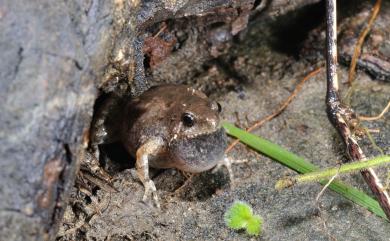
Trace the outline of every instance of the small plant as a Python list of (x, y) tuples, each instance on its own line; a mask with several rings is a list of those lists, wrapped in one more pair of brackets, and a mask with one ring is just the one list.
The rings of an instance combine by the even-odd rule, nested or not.
[(247, 234), (257, 236), (261, 233), (261, 226), (263, 222), (262, 218), (258, 215), (254, 215), (250, 206), (244, 202), (240, 201), (235, 201), (231, 207), (225, 212), (224, 219), (227, 226), (231, 228), (236, 230), (241, 229), (246, 229)]

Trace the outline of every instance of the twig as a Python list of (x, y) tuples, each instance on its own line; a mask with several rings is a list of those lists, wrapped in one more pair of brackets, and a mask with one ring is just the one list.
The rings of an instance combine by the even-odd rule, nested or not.
[(338, 175), (339, 174), (335, 174), (331, 179), (329, 179), (327, 183), (323, 186), (321, 190), (317, 195), (315, 201), (318, 211), (318, 216), (323, 225), (323, 232), (327, 235), (329, 240), (336, 241), (338, 240), (329, 232), (329, 231), (326, 220), (323, 217), (323, 212), (320, 201), (319, 201), (325, 191), (331, 185), (334, 180)]
[(371, 117), (365, 116), (360, 116), (359, 114), (358, 118), (361, 120), (368, 121), (372, 121), (377, 120), (383, 117), (383, 116), (390, 108), (390, 100), (387, 105), (379, 115)]
[[(350, 128), (348, 124), (352, 120), (356, 119), (355, 113), (349, 108), (341, 104), (340, 97), (339, 99), (337, 72), (337, 40), (336, 17), (336, 0), (327, 0), (326, 3), (327, 27), (326, 32), (327, 38), (326, 42), (327, 46), (327, 54), (326, 58), (327, 66), (327, 88), (326, 101), (328, 118), (342, 138), (346, 146), (347, 152), (351, 161), (359, 161), (367, 159), (362, 150), (353, 136)], [(360, 172), (373, 193), (376, 197), (387, 217), (390, 219), (390, 196), (384, 189), (381, 183), (373, 169), (369, 168)]]
[[(278, 109), (271, 114), (264, 118), (258, 121), (250, 127), (245, 130), (248, 132), (250, 132), (262, 125), (266, 122), (269, 121), (279, 115), (291, 102), (302, 88), (304, 83), (309, 79), (317, 74), (322, 68), (323, 67), (319, 67), (307, 75), (298, 83), (296, 87), (292, 93), (283, 103)], [(225, 153), (227, 153), (240, 141), (237, 139), (231, 143), (225, 151)]]
[(163, 22), (163, 26), (161, 28), (153, 37), (154, 38), (158, 37), (161, 33), (167, 29), (167, 26), (165, 22)]
[(357, 61), (360, 55), (362, 46), (367, 35), (371, 29), (372, 26), (379, 12), (382, 0), (377, 0), (372, 10), (370, 19), (369, 20), (366, 26), (360, 34), (354, 50), (354, 52), (351, 61), (348, 80), (349, 85), (351, 85), (355, 77), (355, 72)]
[(278, 180), (276, 184), (276, 189), (282, 189), (288, 187), (291, 183), (296, 184), (301, 184), (309, 182), (322, 181), (320, 180), (326, 179), (330, 177), (334, 178), (335, 174), (336, 175), (347, 173), (378, 166), (390, 163), (390, 156), (389, 155), (385, 156), (381, 156), (368, 160), (358, 162), (354, 162), (342, 165), (338, 167), (335, 167), (320, 171), (310, 172), (309, 173), (292, 177), (288, 177), (283, 179)]
[(384, 151), (377, 145), (371, 134), (369, 129), (365, 127), (363, 127), (363, 129), (370, 142), (374, 149), (376, 149), (382, 154), (380, 155), (385, 155)]
[(317, 201), (315, 202), (319, 202), (320, 197), (322, 196), (325, 191), (335, 179), (337, 176), (338, 178), (338, 173), (336, 172), (337, 173), (333, 175), (323, 187), (321, 190), (317, 195), (315, 200)]
[(111, 193), (111, 192), (115, 193), (118, 192), (110, 183), (105, 180), (100, 179), (102, 178), (96, 177), (92, 175), (87, 172), (85, 172), (81, 171), (79, 174), (81, 177), (86, 179), (92, 183), (93, 184), (97, 186), (101, 189), (107, 192)]

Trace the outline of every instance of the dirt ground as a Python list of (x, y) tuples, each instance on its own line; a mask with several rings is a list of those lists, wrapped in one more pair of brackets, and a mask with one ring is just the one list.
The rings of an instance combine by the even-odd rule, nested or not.
[[(113, 173), (113, 185), (119, 192), (109, 192), (95, 187), (90, 195), (74, 187), (57, 239), (58, 241), (79, 240), (277, 240), (389, 240), (390, 224), (359, 206), (328, 190), (322, 196), (317, 203), (315, 199), (322, 187), (318, 184), (308, 184), (281, 191), (275, 190), (274, 185), (278, 179), (295, 172), (257, 153), (240, 144), (229, 155), (237, 160), (248, 159), (246, 163), (234, 165), (233, 169), (236, 179), (235, 189), (231, 188), (226, 170), (222, 169), (214, 173), (210, 171), (194, 177), (186, 185), (179, 189), (186, 181), (186, 176), (175, 170), (156, 171), (153, 179), (161, 199), (162, 209), (157, 210), (141, 202), (144, 189), (137, 179), (133, 168), (126, 168)], [(190, 83), (205, 91), (223, 106), (223, 119), (242, 127), (246, 127), (274, 111), (284, 99), (288, 97), (298, 82), (311, 71), (324, 64), (320, 47), (305, 56), (302, 46), (322, 46), (324, 42), (303, 42), (310, 33), (321, 35), (324, 25), (316, 18), (307, 20), (299, 12), (286, 17), (259, 19), (252, 22), (247, 30), (235, 39), (229, 51), (219, 57), (217, 62), (212, 62), (197, 68), (197, 73), (179, 82)], [(335, 166), (339, 160), (346, 159), (344, 148), (336, 132), (328, 121), (325, 111), (325, 99), (326, 81), (324, 68), (319, 74), (309, 80), (297, 97), (281, 115), (264, 125), (254, 133), (274, 142), (322, 167)], [(376, 80), (364, 71), (358, 69), (354, 94), (351, 100), (352, 107), (361, 115), (377, 115), (389, 101), (390, 85), (387, 80)], [(264, 218), (263, 233), (257, 238), (250, 237), (244, 233), (231, 230), (224, 224), (223, 215), (226, 210), (237, 199), (250, 204), (255, 212)], [(380, 130), (372, 135), (377, 145), (390, 155), (390, 120), (388, 112), (381, 120), (363, 123), (366, 127)], [(359, 173), (341, 178), (347, 182), (370, 193)], [(361, 142), (369, 158), (380, 153), (364, 137)], [(339, 79), (344, 83), (348, 76), (348, 67), (340, 64)], [(304, 28), (304, 32), (297, 40), (291, 35), (293, 31)], [(385, 181), (388, 169), (382, 168), (378, 171)], [(383, 11), (389, 11), (390, 7), (386, 2)], [(275, 24), (284, 26), (275, 32)], [(163, 79), (164, 73), (155, 70)], [(346, 85), (341, 84), (342, 89), (346, 90)], [(306, 22), (305, 27), (297, 26)], [(309, 11), (319, 11), (315, 7)]]

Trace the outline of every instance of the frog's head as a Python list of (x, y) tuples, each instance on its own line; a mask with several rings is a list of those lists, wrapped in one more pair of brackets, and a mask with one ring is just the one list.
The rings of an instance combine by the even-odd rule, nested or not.
[(181, 93), (177, 96), (182, 98), (172, 110), (171, 115), (171, 138), (169, 141), (170, 151), (173, 159), (177, 159), (177, 168), (189, 172), (201, 172), (209, 169), (213, 167), (223, 158), (224, 150), (226, 147), (226, 135), (220, 124), (220, 116), (221, 108), (220, 104), (207, 98), (207, 96), (201, 92), (188, 87), (185, 94)]
[(177, 93), (177, 99), (171, 109), (169, 114), (170, 118), (171, 141), (178, 139), (191, 139), (199, 136), (216, 132), (220, 128), (220, 117), (221, 107), (219, 103), (211, 100), (203, 93), (190, 87), (184, 89), (185, 93)]

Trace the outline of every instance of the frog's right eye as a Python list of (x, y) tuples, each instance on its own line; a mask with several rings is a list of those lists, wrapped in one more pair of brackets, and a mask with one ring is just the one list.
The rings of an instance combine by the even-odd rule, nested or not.
[(193, 114), (191, 113), (183, 113), (182, 118), (181, 117), (182, 122), (184, 125), (184, 126), (188, 127), (192, 127), (195, 123), (195, 118)]

